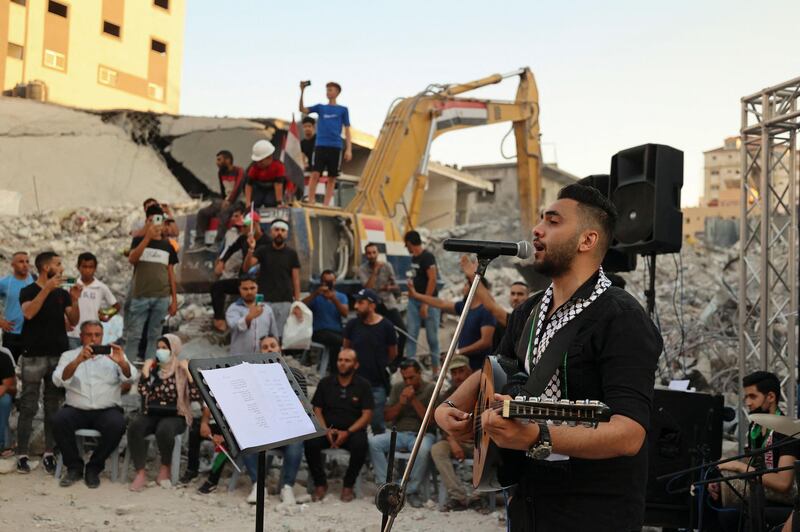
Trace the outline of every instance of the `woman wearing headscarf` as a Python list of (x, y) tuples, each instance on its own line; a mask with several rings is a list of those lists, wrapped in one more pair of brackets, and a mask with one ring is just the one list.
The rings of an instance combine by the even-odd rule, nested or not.
[(155, 482), (162, 487), (170, 487), (170, 467), (175, 437), (183, 433), (192, 422), (191, 400), (200, 400), (199, 393), (193, 384), (188, 369), (188, 362), (177, 359), (183, 346), (177, 335), (166, 334), (157, 341), (156, 359), (147, 360), (142, 369), (138, 390), (143, 400), (143, 411), (128, 426), (128, 447), (137, 473), (130, 487), (131, 491), (142, 491), (147, 481), (145, 467), (147, 451), (146, 436), (154, 433), (162, 462)]

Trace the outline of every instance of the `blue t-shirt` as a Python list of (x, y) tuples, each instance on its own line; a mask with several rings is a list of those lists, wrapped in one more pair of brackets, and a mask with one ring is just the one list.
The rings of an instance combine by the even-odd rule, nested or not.
[[(493, 315), (482, 305), (470, 310), (458, 341), (458, 348), (465, 347), (479, 341), (481, 337), (481, 328), (485, 326), (490, 326), (495, 327), (497, 323)], [(484, 351), (468, 353), (471, 369), (479, 369), (482, 367), (484, 358), (491, 354), (491, 346)], [(464, 301), (455, 302), (455, 312), (460, 315), (464, 307)]]
[[(341, 315), (333, 302), (321, 295), (317, 295), (311, 302), (309, 306), (313, 314), (313, 331), (326, 330), (341, 332), (342, 330)], [(344, 305), (348, 306), (348, 299), (346, 295), (336, 290), (335, 294), (338, 300)]]
[(19, 294), (20, 290), (34, 282), (33, 276), (29, 274), (26, 280), (19, 280), (13, 274), (0, 278), (0, 298), (5, 299), (5, 319), (14, 323), (13, 334), (20, 334), (23, 326), (24, 320), (19, 299)]
[(317, 104), (308, 108), (309, 113), (317, 113), (318, 115), (316, 134), (316, 147), (326, 147), (342, 149), (342, 140), (341, 135), (343, 127), (350, 127), (349, 111), (347, 107), (339, 105)]

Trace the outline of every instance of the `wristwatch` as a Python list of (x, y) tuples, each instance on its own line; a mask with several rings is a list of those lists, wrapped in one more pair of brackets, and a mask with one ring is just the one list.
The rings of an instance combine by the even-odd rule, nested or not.
[(550, 456), (552, 449), (551, 437), (546, 423), (539, 422), (537, 423), (540, 433), (538, 441), (529, 448), (526, 454), (527, 457), (536, 460), (542, 460), (546, 459)]

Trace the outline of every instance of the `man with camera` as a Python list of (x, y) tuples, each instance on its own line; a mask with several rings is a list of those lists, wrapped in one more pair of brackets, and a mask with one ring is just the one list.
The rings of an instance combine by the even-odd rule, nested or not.
[(42, 460), (43, 465), (48, 473), (54, 473), (56, 464), (52, 451), (54, 442), (51, 424), (52, 417), (58, 409), (63, 395), (52, 383), (51, 377), (62, 353), (68, 349), (66, 326), (67, 321), (73, 326), (78, 323), (80, 312), (78, 302), (83, 289), (78, 285), (72, 286), (68, 292), (61, 287), (64, 282), (61, 258), (55, 252), (42, 252), (34, 259), (39, 276), (35, 282), (21, 289), (19, 299), (24, 320), (22, 335), (24, 354), (20, 360), (22, 382), (23, 386), (19, 404), (17, 472), (29, 473), (28, 453), (33, 421), (38, 411), (40, 391), (44, 381), (43, 403), (44, 409), (45, 450)]
[[(53, 432), (67, 470), (60, 480), (60, 486), (66, 487), (83, 478), (88, 488), (96, 488), (100, 485), (99, 474), (104, 468), (105, 461), (116, 449), (127, 426), (121, 405), (121, 388), (123, 384), (132, 384), (137, 379), (137, 371), (129, 362), (120, 346), (114, 345), (102, 345), (103, 327), (99, 321), (92, 319), (82, 323), (80, 330), (81, 347), (64, 352), (61, 356), (58, 365), (52, 375), (53, 384), (66, 390), (65, 404), (53, 417)], [(99, 442), (84, 470), (84, 463), (77, 446), (75, 432), (80, 429), (92, 429), (102, 433)]]
[[(348, 108), (337, 103), (337, 99), (341, 92), (341, 86), (335, 82), (326, 83), (326, 96), (328, 100), (328, 104), (317, 104), (310, 107), (305, 107), (303, 99), (305, 89), (311, 85), (311, 81), (301, 81), (300, 86), (301, 92), (300, 96), (299, 109), (304, 114), (314, 113), (318, 114), (316, 136), (311, 175), (309, 180), (308, 201), (312, 204), (316, 203), (316, 187), (322, 173), (327, 171), (327, 177), (326, 190), (323, 205), (328, 206), (332, 200), (335, 188), (335, 179), (339, 175), (342, 155), (346, 163), (352, 159), (352, 143), (351, 138), (349, 112)], [(344, 129), (345, 137), (344, 153), (342, 154), (342, 129)]]
[(145, 336), (147, 340), (145, 358), (154, 358), (157, 340), (162, 331), (162, 321), (167, 314), (174, 316), (177, 312), (177, 290), (174, 267), (178, 262), (178, 256), (175, 249), (166, 238), (164, 222), (165, 218), (163, 209), (157, 204), (146, 208), (147, 219), (144, 236), (133, 238), (128, 260), (134, 267), (126, 327), (126, 341), (127, 355), (131, 358), (138, 358), (138, 350), (141, 337)]
[(311, 309), (313, 316), (313, 331), (312, 340), (325, 345), (331, 358), (336, 357), (342, 347), (343, 337), (342, 318), (346, 318), (348, 313), (348, 297), (343, 293), (335, 290), (336, 274), (331, 270), (324, 270), (320, 277), (320, 286), (302, 300)]

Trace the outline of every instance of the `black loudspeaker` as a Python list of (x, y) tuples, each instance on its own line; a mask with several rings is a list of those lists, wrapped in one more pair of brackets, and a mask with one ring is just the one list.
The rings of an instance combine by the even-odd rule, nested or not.
[(681, 494), (669, 492), (688, 487), (692, 481), (700, 480), (699, 471), (672, 481), (668, 479), (659, 481), (656, 477), (720, 459), (722, 443), (723, 396), (712, 396), (708, 394), (655, 389), (650, 426), (647, 436), (648, 452), (648, 479), (646, 493), (645, 525), (678, 528), (692, 528), (696, 523), (696, 502), (685, 489)]
[[(616, 246), (617, 242), (615, 238), (602, 263), (603, 271), (610, 272), (628, 272), (636, 270), (637, 264), (637, 257), (635, 253), (622, 250)], [(598, 189), (606, 198), (610, 198), (611, 190), (611, 180), (609, 175), (604, 174), (591, 175), (579, 180), (578, 183), (584, 185), (591, 186)]]
[(682, 213), (680, 209), (680, 194), (683, 183), (683, 152), (665, 145), (647, 144), (621, 151), (612, 157), (610, 181), (610, 196), (618, 211), (618, 219), (615, 231), (618, 249), (643, 254), (671, 253), (680, 251), (682, 243)]

